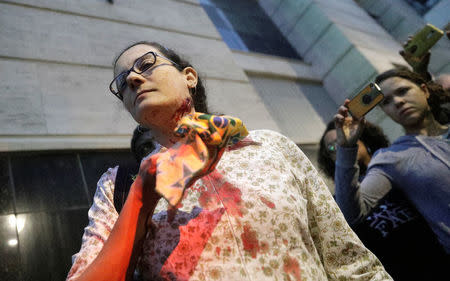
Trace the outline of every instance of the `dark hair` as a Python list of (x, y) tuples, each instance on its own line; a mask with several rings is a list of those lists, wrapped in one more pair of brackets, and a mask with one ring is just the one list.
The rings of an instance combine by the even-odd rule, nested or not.
[(449, 122), (450, 113), (446, 109), (441, 107), (442, 104), (450, 102), (450, 96), (449, 92), (445, 91), (442, 86), (433, 81), (427, 81), (420, 75), (405, 68), (395, 68), (387, 71), (380, 74), (375, 78), (375, 82), (378, 84), (390, 78), (394, 77), (398, 77), (406, 79), (414, 83), (421, 88), (421, 84), (425, 84), (430, 94), (428, 99), (428, 103), (431, 109), (431, 112), (436, 120), (441, 124), (445, 124)]
[(139, 147), (135, 146), (139, 138), (143, 136), (145, 132), (146, 133), (150, 130), (146, 128), (139, 125), (134, 129), (130, 147), (131, 151), (138, 163), (140, 163), (142, 159), (155, 149), (156, 149), (155, 141), (153, 140), (148, 140), (150, 141), (144, 143)]
[[(366, 121), (366, 123), (362, 133), (359, 139), (364, 143), (368, 152), (372, 157), (376, 150), (389, 146), (389, 142), (387, 138), (383, 132), (381, 128), (371, 123)], [(327, 176), (334, 179), (335, 169), (335, 163), (328, 151), (324, 139), (326, 134), (330, 131), (336, 129), (334, 121), (330, 121), (327, 125), (326, 129), (321, 138), (319, 144), (318, 161), (319, 167), (325, 174)], [(363, 172), (367, 167), (360, 167)]]
[[(118, 55), (114, 61), (114, 66), (121, 55), (127, 50), (137, 45), (147, 45), (155, 48), (159, 51), (166, 57), (176, 63), (175, 67), (180, 71), (181, 71), (187, 67), (195, 68), (186, 60), (181, 58), (174, 50), (167, 48), (160, 44), (156, 42), (141, 41), (132, 44), (126, 48)], [(198, 112), (209, 113), (207, 105), (206, 91), (201, 78), (198, 76), (197, 84), (195, 88), (190, 89), (190, 93), (194, 103), (194, 109)]]

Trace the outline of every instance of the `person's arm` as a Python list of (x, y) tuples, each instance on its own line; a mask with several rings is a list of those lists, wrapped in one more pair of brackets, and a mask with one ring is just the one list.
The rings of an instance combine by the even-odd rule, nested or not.
[(430, 81), (432, 80), (432, 76), (430, 72), (428, 70), (428, 66), (430, 59), (431, 53), (427, 52), (423, 57), (419, 58), (413, 56), (407, 53), (402, 50), (402, 51), (399, 52), (400, 54), (411, 67), (412, 67), (413, 71), (420, 75), (425, 81)]
[(344, 147), (338, 146), (335, 171), (335, 193), (336, 201), (348, 223), (352, 226), (362, 221), (378, 203), (391, 189), (391, 182), (382, 174), (377, 172), (377, 169), (369, 169), (366, 176), (360, 184), (359, 181), (359, 167), (357, 161), (357, 146), (351, 147)]
[(364, 117), (358, 119), (349, 115), (348, 105), (350, 100), (346, 99), (343, 105), (338, 108), (338, 112), (334, 117), (337, 138), (336, 142), (338, 146), (335, 175), (335, 180), (336, 186), (335, 190), (337, 203), (342, 210), (348, 222), (352, 225), (362, 220), (378, 202), (390, 189), (391, 185), (388, 179), (381, 173), (377, 173), (377, 169), (370, 169), (361, 184), (358, 183), (359, 173), (359, 168), (357, 162), (357, 143), (362, 133), (365, 123)]
[[(122, 210), (118, 218), (109, 234), (106, 241), (101, 237), (97, 237), (94, 232), (90, 242), (95, 244), (92, 239), (97, 239), (97, 243), (101, 249), (98, 253), (89, 253), (89, 247), (82, 246), (82, 250), (78, 255), (68, 275), (68, 280), (120, 280), (131, 279), (133, 274), (136, 262), (141, 250), (142, 244), (146, 234), (147, 222), (152, 215), (160, 197), (154, 191), (154, 166), (148, 161), (141, 166), (139, 174), (130, 189), (129, 194)], [(90, 224), (108, 225), (109, 215), (95, 218)], [(110, 208), (110, 206), (98, 206), (104, 209)]]
[(357, 236), (346, 222), (344, 217), (317, 172), (314, 170), (308, 175), (309, 181), (305, 182), (304, 186), (307, 190), (308, 212), (308, 220), (310, 224), (314, 242), (319, 250), (322, 258), (324, 267), (330, 280), (392, 280), (377, 257), (364, 246)]
[(290, 170), (296, 179), (299, 190), (304, 197), (307, 203), (307, 220), (312, 239), (319, 255), (329, 280), (392, 280), (391, 278), (375, 255), (368, 250), (362, 243), (346, 222), (326, 185), (316, 170), (297, 146), (285, 138), (282, 143), (285, 144), (283, 151), (286, 159), (291, 165)]

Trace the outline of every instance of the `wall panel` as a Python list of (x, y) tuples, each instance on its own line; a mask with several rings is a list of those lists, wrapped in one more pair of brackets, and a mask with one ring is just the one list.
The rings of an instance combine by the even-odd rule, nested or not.
[(82, 15), (88, 17), (108, 19), (114, 21), (119, 21), (177, 32), (191, 34), (213, 38), (221, 40), (219, 35), (201, 6), (193, 4), (196, 0), (189, 3), (185, 1), (159, 0), (144, 1), (140, 0), (115, 0), (113, 5), (109, 4), (106, 0), (79, 0), (75, 1), (53, 0), (10, 0), (1, 2), (5, 2), (32, 7)]
[(0, 35), (1, 41), (0, 56), (55, 61), (65, 63), (94, 65), (110, 67), (115, 56), (130, 43), (144, 40), (161, 42), (187, 56), (203, 72), (213, 77), (246, 81), (245, 75), (234, 63), (232, 59), (226, 59), (231, 53), (225, 43), (217, 40), (170, 32), (158, 29), (77, 16), (30, 8), (19, 7), (12, 5), (0, 4)]
[(250, 79), (259, 93), (265, 105), (281, 129), (281, 132), (297, 143), (317, 143), (323, 133), (326, 124), (336, 110), (337, 106), (330, 98), (327, 93), (320, 84), (314, 84), (262, 77), (251, 75)]

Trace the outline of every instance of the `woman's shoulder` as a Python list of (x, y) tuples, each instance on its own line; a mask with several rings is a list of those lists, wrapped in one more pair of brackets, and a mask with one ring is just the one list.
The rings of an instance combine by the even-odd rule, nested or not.
[(390, 147), (382, 148), (376, 151), (371, 160), (369, 166), (370, 167), (377, 165), (385, 165), (396, 164), (403, 161), (411, 156), (411, 150), (409, 149), (411, 146), (404, 142), (399, 143), (393, 143)]
[(255, 142), (260, 144), (262, 150), (268, 153), (275, 154), (279, 155), (283, 159), (297, 163), (301, 162), (307, 158), (301, 150), (298, 145), (286, 136), (278, 132), (266, 129), (259, 129), (250, 131), (249, 137)]
[(100, 178), (97, 183), (97, 188), (95, 196), (99, 196), (100, 194), (109, 198), (109, 197), (113, 196), (114, 192), (115, 185), (117, 173), (119, 168), (119, 166), (114, 166), (116, 167), (109, 168), (104, 172)]
[(285, 137), (285, 136), (278, 132), (268, 129), (257, 129), (249, 131), (249, 135), (259, 136), (264, 137)]
[(272, 130), (266, 129), (256, 129), (258, 130), (253, 130), (249, 132), (249, 137), (256, 142), (265, 143), (278, 144), (285, 145), (289, 143), (295, 145), (295, 143), (287, 137), (278, 132)]
[(99, 183), (102, 182), (108, 181), (112, 181), (114, 183), (116, 178), (119, 167), (119, 165), (116, 166), (112, 167), (111, 167), (106, 170), (102, 175), (100, 178)]
[[(379, 160), (392, 161), (397, 161), (413, 156), (414, 152), (418, 149), (422, 149), (423, 147), (418, 139), (423, 136), (411, 135), (405, 135), (398, 138), (388, 147), (377, 150), (371, 160), (376, 160), (381, 161)], [(433, 139), (434, 137), (429, 138)]]

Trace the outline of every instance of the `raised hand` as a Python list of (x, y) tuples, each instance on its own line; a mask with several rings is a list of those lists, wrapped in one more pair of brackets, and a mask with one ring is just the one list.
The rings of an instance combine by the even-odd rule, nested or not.
[[(413, 68), (414, 72), (421, 74), (426, 74), (428, 71), (428, 67), (430, 60), (431, 53), (427, 52), (426, 54), (421, 57), (417, 57), (410, 53), (404, 50), (400, 50), (399, 53), (412, 68)], [(407, 40), (403, 44), (404, 49), (412, 39), (414, 37), (410, 36), (409, 36)]]
[(334, 116), (334, 120), (336, 128), (337, 138), (336, 142), (339, 146), (348, 147), (355, 146), (358, 140), (362, 133), (364, 127), (365, 121), (364, 117), (359, 119), (350, 116), (347, 107), (350, 100), (346, 99), (343, 105), (339, 107), (337, 114)]

